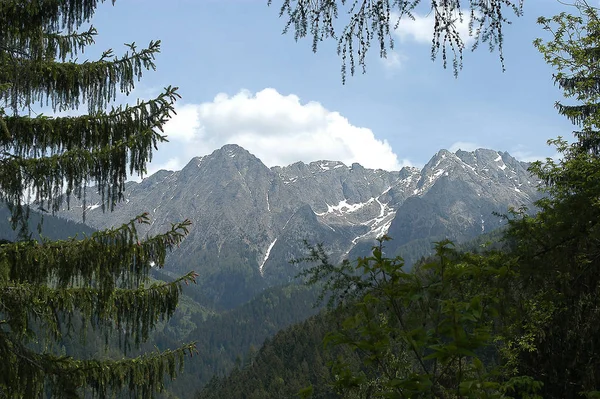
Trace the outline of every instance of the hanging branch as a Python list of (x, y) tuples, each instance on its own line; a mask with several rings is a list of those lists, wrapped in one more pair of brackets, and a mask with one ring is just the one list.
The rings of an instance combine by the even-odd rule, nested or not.
[[(316, 53), (319, 43), (327, 39), (334, 39), (337, 43), (337, 54), (342, 57), (341, 75), (344, 84), (347, 74), (347, 66), (350, 65), (350, 74), (354, 75), (357, 65), (366, 73), (366, 57), (373, 41), (377, 44), (380, 57), (385, 58), (389, 50), (394, 50), (393, 30), (396, 30), (405, 19), (415, 19), (415, 9), (423, 2), (420, 0), (282, 0), (278, 16), (287, 18), (283, 33), (286, 34), (293, 28), (295, 40), (308, 36), (312, 37), (312, 50)], [(469, 33), (473, 38), (472, 50), (476, 49), (480, 43), (487, 43), (491, 52), (498, 48), (501, 65), (504, 70), (503, 41), (503, 25), (511, 23), (505, 16), (505, 8), (511, 9), (516, 16), (521, 16), (523, 0), (493, 0), (489, 1), (469, 0), (467, 8), (463, 6), (459, 0), (430, 0), (429, 5), (433, 18), (431, 56), (435, 60), (441, 51), (444, 69), (447, 67), (449, 51), (453, 53), (452, 67), (456, 77), (462, 66), (462, 59), (465, 46), (464, 39), (460, 34), (457, 22), (468, 20)], [(339, 21), (340, 16), (347, 16), (347, 20)], [(272, 4), (274, 0), (268, 0), (268, 5)]]

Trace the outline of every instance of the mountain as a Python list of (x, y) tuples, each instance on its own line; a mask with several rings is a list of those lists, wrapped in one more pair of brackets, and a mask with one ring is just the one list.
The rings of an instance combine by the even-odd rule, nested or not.
[(530, 206), (539, 195), (525, 163), (518, 161), (505, 152), (482, 149), (473, 152), (440, 150), (422, 169), (406, 167), (399, 171), (390, 171), (367, 169), (356, 163), (349, 166), (337, 161), (298, 162), (284, 167), (268, 167), (242, 147), (229, 144), (207, 156), (194, 158), (180, 171), (160, 171), (139, 182), (128, 182), (124, 200), (116, 205), (114, 212), (103, 212), (99, 196), (88, 192), (85, 210), (81, 202), (60, 212), (60, 216), (80, 221), (84, 212), (87, 225), (100, 229), (118, 225), (147, 210), (153, 222), (143, 232), (153, 234), (164, 231), (173, 222), (189, 218), (193, 223), (190, 233), (179, 249), (170, 256), (167, 272), (177, 274), (190, 270), (199, 271), (201, 290), (204, 300), (222, 308), (232, 308), (248, 300), (263, 288), (291, 281), (298, 271), (297, 266), (288, 262), (305, 254), (303, 239), (313, 243), (324, 242), (334, 262), (346, 256), (366, 255), (377, 236), (387, 233), (395, 239), (388, 246), (388, 251), (403, 253), (412, 245), (421, 249), (411, 254), (413, 258), (426, 254), (432, 240), (446, 238), (464, 241), (501, 226), (503, 221), (494, 212), (505, 213), (509, 207)]
[(446, 150), (441, 150), (424, 167), (412, 196), (408, 198), (397, 208), (396, 215), (387, 233), (395, 239), (388, 248), (393, 247), (396, 253), (401, 252), (397, 249), (412, 243), (425, 240), (429, 242), (449, 238), (461, 242), (471, 239), (479, 234), (492, 231), (502, 226), (504, 220), (494, 214), (506, 214), (509, 207), (532, 206), (532, 201), (540, 197), (537, 187), (540, 182), (534, 179), (527, 171), (528, 164), (518, 161), (505, 152), (501, 153), (490, 150), (479, 149), (473, 152), (458, 151), (454, 154)]

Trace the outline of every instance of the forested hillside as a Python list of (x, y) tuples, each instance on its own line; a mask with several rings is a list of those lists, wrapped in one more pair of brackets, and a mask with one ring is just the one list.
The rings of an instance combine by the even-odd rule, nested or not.
[[(339, 358), (343, 358), (345, 366), (357, 373), (363, 366), (365, 352), (342, 345), (327, 345), (326, 336), (340, 327), (344, 321), (351, 315), (352, 307), (341, 306), (335, 309), (324, 309), (318, 314), (302, 322), (281, 330), (271, 339), (267, 339), (260, 350), (251, 352), (246, 360), (238, 362), (233, 370), (225, 376), (217, 373), (211, 380), (195, 397), (201, 399), (249, 398), (297, 398), (301, 391), (307, 395), (311, 391), (314, 398), (341, 398), (350, 397), (339, 393), (334, 386), (339, 371), (330, 366)], [(462, 251), (470, 251), (476, 253), (482, 253), (493, 247), (507, 249), (511, 244), (503, 241), (503, 231), (497, 230), (480, 236), (460, 246)], [(434, 257), (421, 256), (420, 264), (435, 261)], [(328, 298), (324, 298), (314, 304), (321, 303)], [(321, 287), (313, 287), (315, 293)], [(386, 310), (380, 309), (383, 315)]]
[(343, 354), (345, 359), (353, 359), (356, 367), (359, 363), (359, 359), (351, 350), (341, 347), (329, 349), (323, 347), (323, 340), (327, 332), (341, 320), (341, 316), (333, 313), (322, 313), (281, 331), (268, 341), (245, 362), (240, 364), (225, 378), (215, 376), (196, 397), (201, 399), (242, 398), (296, 398), (300, 391), (312, 385), (314, 398), (341, 398), (331, 386), (335, 380), (334, 374), (327, 364)]
[[(293, 285), (268, 289), (248, 302), (235, 309), (210, 316), (203, 320), (194, 320), (196, 327), (184, 337), (183, 341), (195, 341), (200, 355), (190, 359), (186, 363), (183, 374), (169, 386), (169, 391), (183, 398), (192, 397), (196, 391), (215, 377), (226, 375), (233, 369), (250, 363), (265, 341), (280, 330), (303, 320), (316, 313), (318, 309), (313, 308), (318, 294), (317, 290)], [(177, 340), (165, 334), (163, 344), (176, 344)]]

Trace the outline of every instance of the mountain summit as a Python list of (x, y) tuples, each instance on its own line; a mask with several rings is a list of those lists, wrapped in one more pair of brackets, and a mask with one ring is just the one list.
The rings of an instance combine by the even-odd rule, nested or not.
[[(510, 206), (530, 205), (538, 197), (537, 184), (527, 171), (528, 164), (518, 161), (505, 152), (482, 149), (473, 152), (440, 150), (422, 169), (406, 167), (399, 171), (390, 171), (367, 169), (356, 163), (349, 166), (337, 161), (325, 160), (308, 163), (298, 162), (288, 166), (268, 168), (256, 157), (240, 146), (229, 144), (209, 155), (194, 158), (180, 171), (159, 171), (138, 183), (128, 182), (125, 200), (111, 213), (103, 213), (95, 196), (88, 194), (86, 223), (98, 229), (118, 225), (145, 211), (149, 212), (152, 222), (146, 232), (153, 234), (163, 231), (173, 222), (188, 218), (193, 222), (190, 234), (170, 258), (170, 270), (177, 273), (193, 269), (199, 272), (208, 299), (226, 307), (234, 306), (241, 301), (249, 299), (257, 290), (292, 279), (298, 271), (288, 260), (304, 255), (303, 238), (314, 243), (324, 242), (334, 262), (345, 256), (364, 255), (377, 237), (387, 233), (395, 239), (388, 244), (388, 252), (400, 253), (414, 243), (429, 248), (432, 240), (449, 238), (460, 241), (470, 239), (481, 233), (498, 228), (503, 222), (494, 212), (505, 213)], [(61, 213), (64, 217), (81, 220), (81, 205)]]

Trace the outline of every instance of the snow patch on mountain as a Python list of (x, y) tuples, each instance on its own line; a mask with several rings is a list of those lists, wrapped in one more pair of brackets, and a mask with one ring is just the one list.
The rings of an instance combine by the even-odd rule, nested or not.
[(313, 162), (309, 165), (312, 166), (316, 165), (323, 171), (329, 171), (335, 169), (337, 169), (345, 166), (342, 162), (336, 161), (328, 161), (324, 160), (324, 161)]
[(283, 176), (279, 176), (282, 178), (283, 183), (287, 185), (288, 184), (293, 183), (297, 181), (298, 177), (287, 178)]
[(273, 247), (277, 241), (277, 238), (275, 238), (275, 239), (269, 246), (266, 251), (265, 256), (262, 262), (259, 267), (259, 271), (262, 277), (264, 275), (263, 268), (270, 255), (270, 253)]
[(335, 213), (339, 214), (355, 212), (364, 207), (372, 203), (376, 199), (371, 197), (367, 202), (354, 204), (349, 204), (346, 199), (342, 200), (336, 205), (330, 205), (326, 203), (328, 210), (325, 212), (320, 213), (314, 212), (318, 216), (323, 216), (329, 213)]
[(392, 208), (389, 204), (381, 202), (380, 199), (381, 195), (385, 194), (388, 190), (386, 191), (373, 200), (379, 205), (379, 214), (375, 217), (363, 223), (363, 225), (370, 227), (367, 232), (356, 237), (352, 241), (352, 245), (356, 245), (360, 240), (367, 239), (373, 239), (378, 238), (387, 233), (396, 213), (396, 210)]

